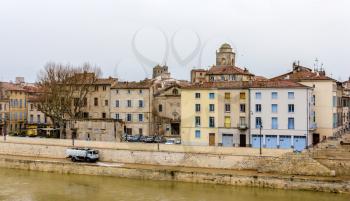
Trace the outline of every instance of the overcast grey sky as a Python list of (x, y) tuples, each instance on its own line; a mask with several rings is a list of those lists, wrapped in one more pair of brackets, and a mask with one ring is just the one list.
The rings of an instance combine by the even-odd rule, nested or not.
[[(234, 47), (237, 53), (237, 65), (248, 69), (255, 74), (269, 77), (283, 73), (290, 69), (293, 61), (300, 60), (301, 64), (313, 67), (316, 56), (323, 63), (327, 73), (335, 78), (347, 79), (350, 74), (350, 11), (350, 1), (343, 0), (152, 0), (15, 0), (0, 0), (0, 80), (13, 80), (15, 76), (25, 76), (27, 81), (35, 81), (38, 72), (46, 62), (52, 61), (77, 65), (87, 61), (102, 68), (104, 76), (117, 76), (123, 80), (139, 80), (150, 74), (150, 65), (154, 62), (161, 63), (166, 62), (175, 78), (189, 79), (192, 67), (205, 68), (215, 63), (215, 52), (221, 43), (228, 42)], [(141, 56), (153, 62), (146, 62)]]

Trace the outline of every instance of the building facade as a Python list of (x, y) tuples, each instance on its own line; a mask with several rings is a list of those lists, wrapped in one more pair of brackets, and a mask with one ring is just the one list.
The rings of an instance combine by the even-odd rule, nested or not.
[(250, 89), (250, 106), (251, 110), (250, 123), (250, 131), (252, 147), (257, 148), (283, 148), (288, 149), (293, 148), (296, 150), (300, 151), (312, 144), (312, 136), (315, 129), (316, 129), (315, 124), (314, 111), (313, 92), (312, 88), (296, 83), (289, 81), (266, 81), (262, 82), (255, 82)]
[(152, 112), (153, 106), (153, 97), (152, 80), (145, 80), (138, 82), (118, 82), (113, 85), (111, 89), (111, 101), (112, 103), (110, 108), (111, 112), (111, 118), (124, 121), (125, 123), (124, 128), (124, 132), (130, 135), (140, 134), (141, 135), (154, 135), (153, 120), (153, 116)]
[(327, 76), (323, 69), (319, 70), (313, 70), (295, 63), (293, 63), (293, 71), (284, 74), (271, 79), (274, 80), (290, 80), (307, 86), (312, 87), (314, 92), (313, 99), (315, 103), (314, 110), (315, 110), (314, 117), (316, 121), (316, 125), (317, 127), (312, 140), (313, 144), (316, 144), (322, 140), (328, 137), (337, 135), (342, 128), (341, 123), (340, 124), (341, 118), (342, 110), (339, 106), (340, 101), (342, 96), (341, 88), (338, 87), (337, 81)]

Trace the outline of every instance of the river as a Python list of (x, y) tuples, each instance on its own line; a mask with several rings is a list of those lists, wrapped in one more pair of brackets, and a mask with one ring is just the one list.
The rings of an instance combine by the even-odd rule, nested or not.
[(106, 201), (110, 200), (127, 201), (224, 201), (228, 200), (241, 201), (342, 201), (350, 201), (350, 195), (301, 191), (281, 190), (231, 186), (187, 183), (128, 179), (111, 177), (72, 175), (68, 175), (52, 173), (7, 169), (0, 168), (0, 201), (75, 201), (79, 200), (90, 201)]

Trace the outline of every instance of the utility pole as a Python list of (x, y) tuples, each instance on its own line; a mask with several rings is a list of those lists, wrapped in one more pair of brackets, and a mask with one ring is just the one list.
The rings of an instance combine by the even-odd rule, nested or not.
[(262, 156), (262, 130), (263, 126), (262, 125), (262, 120), (260, 123), (260, 137), (259, 135), (260, 141), (260, 156)]

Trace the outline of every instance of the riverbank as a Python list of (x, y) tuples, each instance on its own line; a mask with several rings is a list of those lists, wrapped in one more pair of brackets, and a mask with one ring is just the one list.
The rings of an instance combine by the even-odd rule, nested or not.
[(246, 171), (210, 168), (198, 168), (182, 167), (164, 166), (137, 164), (116, 163), (106, 162), (99, 162), (95, 164), (83, 163), (74, 163), (64, 159), (43, 158), (19, 156), (0, 155), (0, 167), (35, 171), (52, 172), (64, 174), (97, 175), (103, 176), (118, 177), (141, 179), (175, 181), (214, 184), (220, 184), (238, 186), (244, 186), (269, 188), (318, 191), (325, 192), (350, 193), (350, 179), (346, 177), (327, 177), (305, 176), (280, 175), (264, 173), (259, 173), (255, 171)]

